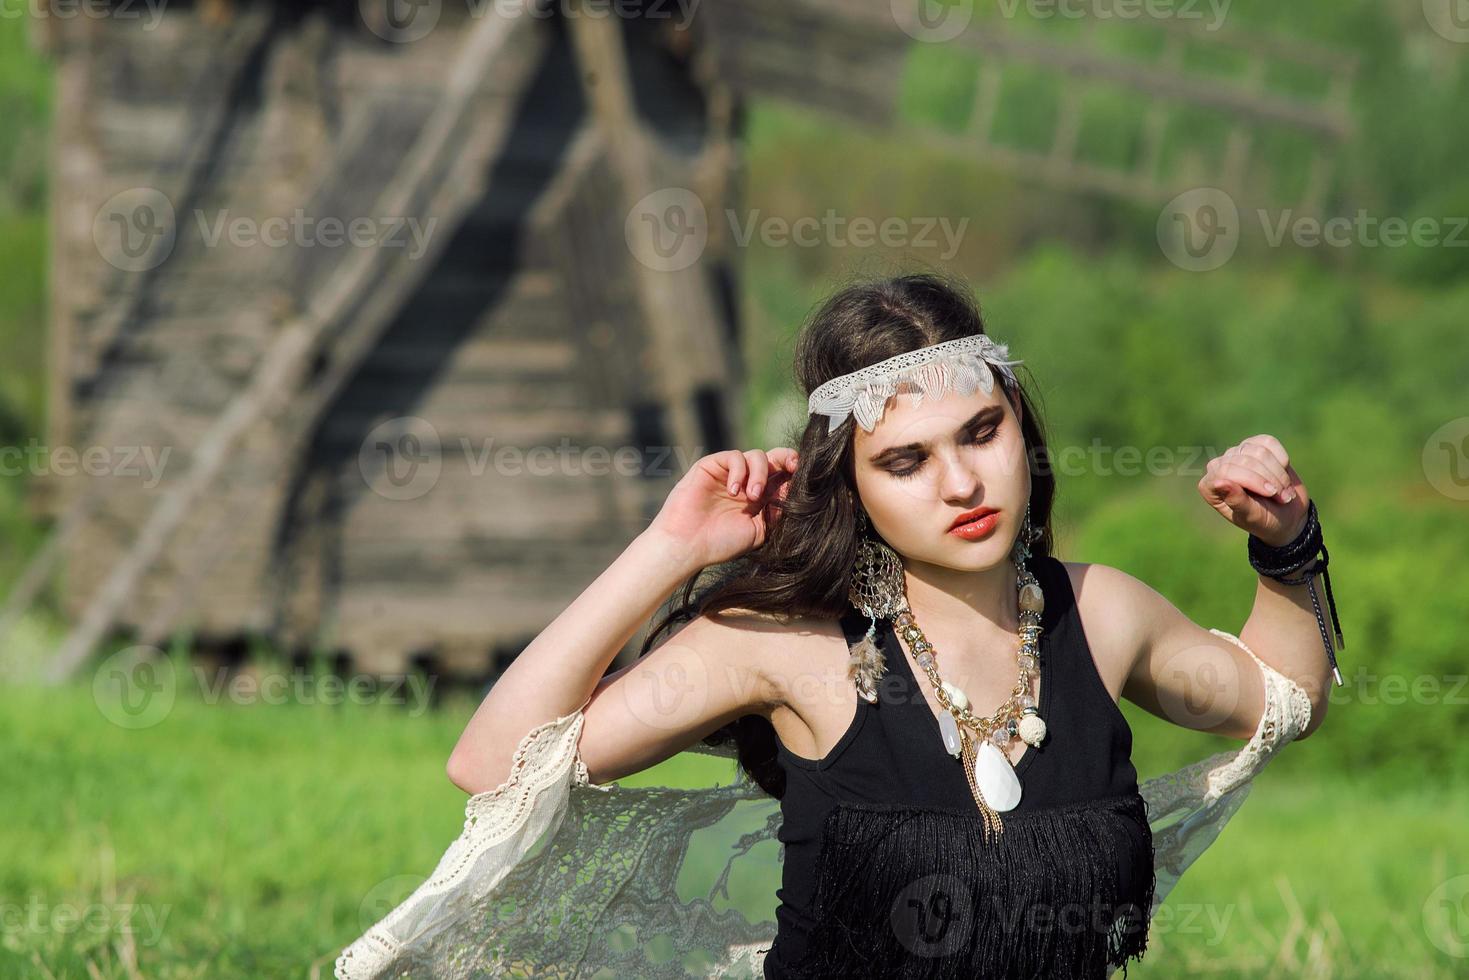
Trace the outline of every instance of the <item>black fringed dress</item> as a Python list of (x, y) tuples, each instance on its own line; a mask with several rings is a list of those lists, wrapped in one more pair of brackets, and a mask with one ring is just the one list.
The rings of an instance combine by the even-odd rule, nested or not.
[[(1004, 833), (988, 842), (961, 763), (945, 751), (938, 725), (890, 622), (879, 620), (879, 639), (887, 667), (874, 705), (859, 699), (851, 726), (824, 759), (804, 759), (777, 743), (777, 757), (787, 776), (779, 838), (785, 847), (775, 941), (764, 962), (766, 978), (819, 977), (986, 978), (1100, 978), (1144, 951), (1154, 884), (1152, 837), (1131, 758), (1132, 732), (1095, 668), (1063, 563), (1041, 556), (1030, 563), (1047, 599), (1042, 617), (1040, 711), (1049, 731), (1041, 746), (1028, 748), (1015, 768), (1024, 788), (1019, 806), (1002, 814)], [(869, 622), (854, 610), (841, 620), (849, 644), (859, 640)]]

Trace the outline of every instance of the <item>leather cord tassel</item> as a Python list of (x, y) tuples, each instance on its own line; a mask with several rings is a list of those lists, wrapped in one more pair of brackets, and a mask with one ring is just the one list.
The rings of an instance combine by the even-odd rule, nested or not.
[[(1251, 565), (1259, 574), (1286, 585), (1307, 585), (1326, 654), (1337, 686), (1344, 685), (1331, 640), (1334, 632), (1337, 649), (1345, 649), (1344, 641), (1328, 573), (1329, 553), (1325, 547), (1316, 507), (1314, 500), (1308, 507), (1306, 523), (1293, 541), (1280, 547), (1270, 546), (1253, 534), (1249, 535), (1248, 554)], [(1332, 633), (1328, 633), (1315, 583), (1316, 574), (1322, 575), (1332, 622)], [(1319, 550), (1320, 558), (1314, 558)]]

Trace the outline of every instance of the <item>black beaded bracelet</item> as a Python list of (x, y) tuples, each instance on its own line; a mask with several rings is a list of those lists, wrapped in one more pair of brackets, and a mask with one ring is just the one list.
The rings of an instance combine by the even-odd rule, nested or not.
[(1304, 527), (1292, 541), (1282, 546), (1270, 546), (1252, 533), (1249, 537), (1249, 552), (1252, 564), (1266, 574), (1281, 574), (1297, 568), (1316, 554), (1322, 543), (1321, 529), (1314, 501), (1309, 504)]
[[(1295, 539), (1283, 546), (1271, 546), (1253, 534), (1249, 534), (1248, 553), (1251, 566), (1261, 575), (1287, 585), (1307, 584), (1327, 655), (1337, 686), (1343, 683), (1315, 587), (1315, 575), (1322, 574), (1337, 648), (1345, 648), (1328, 572), (1329, 554), (1324, 544), (1315, 503), (1310, 501), (1306, 523)], [(1319, 550), (1321, 558), (1314, 558)]]

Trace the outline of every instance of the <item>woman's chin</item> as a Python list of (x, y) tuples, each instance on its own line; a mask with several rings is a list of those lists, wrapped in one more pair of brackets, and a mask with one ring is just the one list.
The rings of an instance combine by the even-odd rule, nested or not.
[(937, 554), (921, 559), (932, 565), (960, 572), (978, 572), (990, 570), (1002, 564), (1008, 556), (1008, 550), (996, 542), (964, 542), (960, 541), (949, 547), (941, 554)]

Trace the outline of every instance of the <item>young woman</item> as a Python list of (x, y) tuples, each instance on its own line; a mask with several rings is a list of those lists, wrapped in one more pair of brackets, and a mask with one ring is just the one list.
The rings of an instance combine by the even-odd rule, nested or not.
[[(1154, 837), (1130, 756), (1133, 736), (1117, 704), (1121, 696), (1178, 725), (1244, 739), (1305, 737), (1322, 722), (1334, 656), (1316, 601), (1313, 570), (1291, 579), (1320, 549), (1319, 523), (1283, 446), (1267, 434), (1248, 439), (1210, 462), (1197, 487), (1211, 507), (1250, 536), (1260, 588), (1240, 638), (1195, 625), (1148, 585), (1114, 567), (1055, 559), (1050, 520), (1057, 489), (1038, 411), (963, 286), (930, 274), (850, 285), (822, 304), (799, 337), (795, 369), (812, 409), (798, 448), (716, 452), (690, 468), (648, 529), (511, 664), (472, 717), (447, 764), (450, 778), (469, 794), (503, 794), (525, 764), (526, 731), (577, 716), (573, 739), (580, 782), (596, 787), (651, 766), (697, 743), (734, 742), (741, 768), (780, 804), (783, 859), (775, 941), (761, 949), (764, 976), (1100, 976), (1142, 953), (1155, 892)], [(639, 660), (604, 677), (615, 654), (674, 593), (673, 611), (649, 634)], [(1266, 709), (1283, 680), (1292, 710)]]

